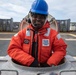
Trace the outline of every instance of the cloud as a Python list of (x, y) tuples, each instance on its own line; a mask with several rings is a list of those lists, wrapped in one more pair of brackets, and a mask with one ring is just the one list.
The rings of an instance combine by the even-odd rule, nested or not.
[(75, 6), (76, 8), (76, 0), (65, 0), (67, 1), (63, 0), (47, 0), (47, 2), (49, 5), (49, 11), (53, 16), (54, 14), (54, 18), (55, 17), (58, 19), (64, 19), (68, 18), (66, 19), (70, 18), (72, 21), (76, 21), (75, 16), (76, 18), (75, 14), (76, 15), (75, 11), (76, 12), (75, 8), (76, 10)]
[[(10, 17), (11, 18), (12, 16), (15, 21), (19, 21), (28, 14), (29, 11), (32, 3), (34, 1), (32, 0), (27, 1), (29, 0), (1, 0), (3, 1), (0, 0), (0, 10), (1, 10), (0, 14), (0, 18), (4, 18), (8, 17), (6, 18)], [(2, 15), (3, 13), (3, 17)], [(18, 18), (17, 19), (17, 17), (18, 17)]]
[[(0, 18), (11, 18), (11, 16), (14, 20), (15, 21), (21, 21), (21, 19), (27, 15), (31, 7), (31, 3), (32, 4), (34, 0), (0, 0)], [(67, 1), (63, 0), (46, 0), (47, 4), (48, 2), (49, 9), (49, 13), (55, 17), (57, 19), (69, 19), (70, 17), (71, 21), (76, 21), (76, 17), (75, 19), (76, 16), (76, 12), (75, 14), (76, 10), (75, 11), (76, 7), (75, 9), (76, 5), (76, 0), (65, 0)]]

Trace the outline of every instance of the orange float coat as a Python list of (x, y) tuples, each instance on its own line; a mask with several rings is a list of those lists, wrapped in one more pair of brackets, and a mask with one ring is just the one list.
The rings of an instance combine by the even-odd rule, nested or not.
[[(45, 62), (50, 65), (55, 64), (53, 65), (58, 65), (58, 64), (61, 60), (62, 59), (63, 59), (66, 54), (66, 48), (67, 46), (63, 40), (60, 36), (59, 33), (52, 29), (50, 27), (49, 23), (47, 22), (39, 31), (37, 35), (38, 37), (38, 62), (41, 63), (45, 63)], [(33, 29), (32, 25), (27, 26), (25, 29), (24, 29), (20, 31), (12, 37), (12, 39), (8, 48), (8, 55), (15, 60), (24, 65), (29, 66), (30, 66), (32, 62), (33, 62), (35, 58), (31, 55), (32, 50), (33, 34), (34, 29)]]

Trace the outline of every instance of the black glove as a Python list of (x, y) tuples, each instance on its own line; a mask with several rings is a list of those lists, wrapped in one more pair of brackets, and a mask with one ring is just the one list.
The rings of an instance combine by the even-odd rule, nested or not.
[(32, 67), (38, 67), (38, 60), (35, 59), (31, 65), (29, 66)]
[(46, 63), (41, 63), (40, 66), (43, 67), (49, 67), (51, 66)]

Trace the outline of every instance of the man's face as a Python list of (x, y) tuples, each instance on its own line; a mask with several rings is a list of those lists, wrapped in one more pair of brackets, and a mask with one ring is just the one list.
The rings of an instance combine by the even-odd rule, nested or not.
[(31, 13), (31, 22), (33, 26), (35, 29), (39, 29), (42, 28), (42, 27), (44, 24), (47, 16), (45, 15), (33, 13)]

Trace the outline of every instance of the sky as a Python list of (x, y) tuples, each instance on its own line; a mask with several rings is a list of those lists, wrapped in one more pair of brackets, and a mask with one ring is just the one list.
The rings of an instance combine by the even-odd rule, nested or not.
[[(34, 0), (0, 0), (0, 18), (3, 19), (8, 19), (13, 18), (13, 21), (16, 22), (20, 22), (28, 13)], [(44, 0), (46, 1), (48, 5), (48, 9), (49, 13), (50, 14), (54, 17), (56, 18), (54, 19), (62, 20), (67, 19), (71, 19), (71, 22), (76, 22), (76, 0)]]

